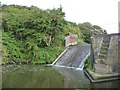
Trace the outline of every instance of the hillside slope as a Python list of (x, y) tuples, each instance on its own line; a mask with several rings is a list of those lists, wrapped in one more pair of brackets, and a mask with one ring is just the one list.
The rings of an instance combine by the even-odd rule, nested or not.
[[(82, 29), (86, 29), (86, 26), (81, 28), (81, 26), (76, 24), (72, 22), (67, 21), (64, 19), (65, 15), (66, 14), (62, 11), (62, 7), (55, 9), (57, 8), (55, 8), (51, 10), (43, 10), (38, 8), (34, 6), (29, 7), (16, 5), (2, 5), (2, 25), (3, 27), (0, 31), (2, 31), (2, 61), (3, 63), (12, 62), (16, 62), (41, 63), (49, 63), (53, 62), (58, 55), (64, 50), (64, 39), (68, 33), (77, 34), (78, 36), (78, 43), (85, 43), (85, 38), (84, 40), (85, 34)], [(90, 35), (92, 34), (90, 33), (89, 33)]]

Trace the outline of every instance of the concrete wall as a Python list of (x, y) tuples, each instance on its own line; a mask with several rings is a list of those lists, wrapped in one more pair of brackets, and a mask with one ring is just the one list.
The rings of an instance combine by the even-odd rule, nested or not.
[[(118, 69), (119, 66), (120, 68), (120, 34), (115, 33), (117, 34), (115, 34), (102, 35), (98, 36), (93, 36), (92, 40), (92, 44), (94, 55), (94, 57), (95, 63), (94, 63), (96, 67), (95, 67), (97, 70), (97, 64), (101, 64), (102, 64), (107, 65), (110, 67), (106, 69), (109, 69), (105, 71), (118, 72), (119, 67)], [(102, 43), (103, 45), (103, 41), (105, 38), (103, 37), (110, 37), (109, 44), (109, 46), (107, 50), (108, 50), (107, 55), (107, 56), (108, 57), (104, 58), (104, 62), (100, 62), (101, 60), (101, 58), (99, 56), (101, 49)], [(101, 68), (102, 71), (102, 68), (103, 68), (104, 71), (104, 68), (102, 66), (102, 65), (101, 66), (101, 67), (98, 68)]]

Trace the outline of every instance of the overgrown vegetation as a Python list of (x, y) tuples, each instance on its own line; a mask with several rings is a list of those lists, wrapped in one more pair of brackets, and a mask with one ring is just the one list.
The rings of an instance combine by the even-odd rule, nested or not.
[(85, 63), (85, 67), (83, 68), (86, 68), (92, 71), (94, 71), (94, 69), (92, 65), (93, 65), (92, 61), (91, 61), (93, 58), (91, 54), (86, 60)]
[(104, 34), (107, 32), (104, 30), (96, 25), (92, 25), (89, 23), (78, 24), (78, 25), (72, 22), (67, 21), (64, 19), (65, 15), (66, 14), (62, 11), (62, 7), (55, 9), (57, 8), (55, 8), (51, 10), (43, 10), (38, 8), (34, 6), (29, 7), (25, 6), (13, 5), (2, 5), (2, 12), (1, 11), (0, 14), (2, 13), (2, 23), (3, 28), (0, 31), (2, 31), (2, 56), (3, 58), (2, 59), (3, 63), (10, 62), (23, 62), (42, 63), (50, 63), (55, 60), (55, 59), (64, 49), (64, 39), (68, 33), (77, 34), (78, 36), (78, 43), (90, 43), (90, 35), (91, 37), (93, 31), (97, 33), (95, 34)]

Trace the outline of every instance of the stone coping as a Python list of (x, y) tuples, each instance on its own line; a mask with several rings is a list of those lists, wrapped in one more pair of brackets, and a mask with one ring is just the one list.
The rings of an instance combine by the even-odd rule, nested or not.
[(103, 82), (107, 81), (116, 80), (120, 79), (120, 73), (108, 74), (102, 74), (94, 72), (86, 68), (87, 69), (84, 69), (85, 74), (87, 75), (91, 82)]
[(98, 35), (94, 35), (95, 37), (99, 37), (110, 36), (110, 37), (115, 36), (120, 36), (120, 33), (113, 33), (111, 34), (106, 34), (102, 35), (104, 34)]

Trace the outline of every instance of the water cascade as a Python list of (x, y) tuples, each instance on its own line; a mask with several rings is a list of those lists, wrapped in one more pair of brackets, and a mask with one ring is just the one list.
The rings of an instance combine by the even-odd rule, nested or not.
[(75, 68), (79, 69), (83, 69), (84, 65), (84, 61), (87, 59), (90, 54), (91, 49), (91, 45), (89, 44), (79, 44), (81, 45), (76, 45), (67, 47), (63, 52), (52, 64), (53, 65), (62, 67)]

